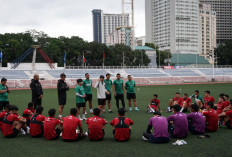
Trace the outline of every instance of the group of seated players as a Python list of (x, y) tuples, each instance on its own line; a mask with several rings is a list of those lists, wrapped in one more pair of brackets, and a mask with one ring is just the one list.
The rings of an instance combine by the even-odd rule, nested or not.
[[(173, 112), (173, 115), (169, 116), (168, 118), (161, 116), (162, 111), (160, 109), (158, 95), (155, 93), (150, 105), (148, 105), (148, 112), (155, 114), (149, 121), (147, 131), (143, 133), (143, 139), (153, 143), (169, 143), (170, 137), (177, 138), (186, 138), (188, 135), (188, 131), (195, 135), (200, 135), (205, 133), (206, 131), (213, 132), (217, 131), (218, 127), (224, 124), (230, 129), (232, 129), (232, 100), (229, 102), (229, 96), (224, 94), (220, 94), (218, 104), (214, 104), (214, 98), (210, 96), (210, 91), (205, 91), (205, 96), (204, 101), (201, 97), (197, 89), (194, 94), (189, 97), (186, 93), (182, 99), (179, 92), (176, 93), (176, 97), (169, 101), (169, 105), (167, 112)], [(48, 111), (48, 117), (43, 116), (43, 106), (38, 106), (34, 111), (34, 104), (29, 102), (28, 108), (24, 110), (22, 118), (18, 115), (18, 107), (14, 105), (7, 105), (4, 110), (0, 114), (0, 128), (4, 137), (9, 138), (13, 138), (17, 136), (20, 131), (24, 134), (29, 134), (33, 137), (45, 137), (46, 140), (52, 140), (57, 139), (62, 136), (63, 141), (71, 142), (80, 140), (86, 136), (93, 141), (98, 141), (103, 140), (105, 132), (104, 130), (107, 123), (107, 121), (100, 117), (100, 109), (95, 108), (93, 112), (93, 117), (87, 118), (86, 123), (88, 126), (88, 133), (83, 132), (81, 121), (77, 116), (77, 109), (73, 107), (70, 111), (70, 116), (65, 117), (62, 121), (55, 118), (56, 112), (55, 108)], [(125, 110), (122, 108), (118, 110), (118, 117), (113, 119), (110, 123), (113, 128), (113, 134), (116, 141), (127, 141), (130, 139), (131, 131), (131, 127), (134, 122), (129, 118), (125, 117)], [(190, 106), (191, 113), (187, 114), (187, 115), (181, 112), (187, 112)], [(191, 104), (191, 98), (195, 98), (195, 103)], [(151, 132), (153, 127), (153, 133)], [(159, 112), (157, 109), (158, 106)]]

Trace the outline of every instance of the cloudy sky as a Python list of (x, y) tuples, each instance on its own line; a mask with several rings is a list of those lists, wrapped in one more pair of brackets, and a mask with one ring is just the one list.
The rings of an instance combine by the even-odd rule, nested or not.
[[(94, 9), (102, 9), (104, 13), (121, 13), (121, 0), (0, 0), (0, 33), (12, 33), (23, 32), (29, 29), (35, 29), (39, 31), (43, 31), (49, 35), (53, 37), (64, 36), (70, 37), (71, 36), (79, 36), (88, 41), (93, 41), (92, 24), (92, 15), (91, 11)], [(143, 36), (145, 35), (145, 0), (135, 0), (135, 25), (136, 37)]]

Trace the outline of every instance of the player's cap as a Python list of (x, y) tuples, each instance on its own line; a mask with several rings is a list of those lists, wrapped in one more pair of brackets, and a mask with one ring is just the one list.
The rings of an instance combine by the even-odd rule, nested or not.
[(208, 90), (204, 91), (209, 94), (210, 94), (210, 91)]
[(99, 75), (101, 76), (99, 77), (104, 79), (105, 77), (103, 75)]
[(158, 111), (156, 111), (152, 114), (156, 115), (160, 115), (162, 114)]

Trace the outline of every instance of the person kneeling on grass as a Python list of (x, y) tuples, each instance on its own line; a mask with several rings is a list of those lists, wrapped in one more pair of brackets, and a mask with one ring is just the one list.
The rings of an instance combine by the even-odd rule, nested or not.
[(214, 105), (213, 102), (208, 102), (206, 107), (207, 108), (202, 111), (204, 112), (202, 112), (206, 119), (205, 118), (206, 124), (206, 131), (211, 132), (216, 132), (218, 128), (218, 122), (219, 120), (217, 111), (213, 109)]
[(113, 127), (113, 134), (116, 141), (122, 141), (120, 142), (127, 141), (130, 139), (131, 131), (131, 127), (134, 123), (130, 118), (126, 118), (125, 115), (125, 109), (121, 108), (118, 111), (118, 116), (119, 116), (118, 118), (114, 118), (110, 123)]
[(26, 130), (27, 132), (26, 123), (26, 119), (23, 118), (18, 115), (18, 107), (14, 105), (11, 105), (10, 110), (10, 112), (6, 114), (6, 115), (3, 120), (2, 125), (2, 133), (4, 137), (9, 138), (15, 138), (18, 134), (21, 128), (23, 128), (25, 132)]
[[(170, 133), (172, 137), (177, 138), (186, 138), (188, 135), (188, 123), (187, 116), (183, 113), (180, 112), (181, 108), (179, 105), (173, 105), (171, 108), (174, 113), (174, 114), (167, 118), (167, 119), (169, 123), (169, 133)], [(171, 125), (174, 124), (174, 126)]]
[[(152, 117), (149, 121), (148, 127), (147, 128), (147, 132), (144, 132), (143, 135), (143, 139), (146, 140), (147, 140), (152, 143), (158, 143), (156, 144), (163, 143), (168, 143), (170, 139), (169, 140), (168, 126), (168, 122), (166, 118), (160, 115), (162, 114), (158, 111), (157, 111), (155, 112), (154, 113), (154, 117)], [(152, 126), (154, 130), (153, 136), (151, 130), (152, 130)]]
[(4, 118), (10, 111), (10, 105), (8, 105), (10, 104), (6, 105), (4, 109), (0, 114), (0, 130), (2, 130), (2, 122)]
[[(76, 108), (72, 108), (70, 111), (70, 116), (64, 118), (63, 123), (63, 131), (62, 135), (63, 141), (67, 142), (71, 142), (78, 141), (83, 137), (84, 137), (82, 126), (81, 122), (79, 118), (76, 118), (77, 114), (77, 110)], [(78, 133), (77, 131), (77, 127), (78, 127), (80, 131)]]
[(53, 108), (54, 109), (50, 109), (48, 112), (49, 117), (46, 117), (44, 123), (44, 136), (46, 139), (47, 140), (53, 140), (58, 139), (62, 131), (62, 122), (59, 120), (55, 118), (54, 119), (56, 112), (57, 111)]
[(104, 130), (105, 126), (107, 123), (108, 122), (104, 119), (98, 116), (100, 116), (100, 110), (99, 108), (95, 108), (93, 113), (94, 115), (94, 116), (87, 119), (86, 124), (88, 124), (88, 136), (91, 141), (99, 141), (103, 140), (105, 132)]
[(148, 113), (155, 113), (153, 112), (157, 111), (157, 107), (158, 107), (160, 112), (162, 112), (160, 109), (160, 99), (159, 101), (158, 96), (159, 95), (155, 94), (153, 95), (153, 99), (151, 99), (151, 103), (152, 104), (148, 105)]
[(192, 104), (190, 108), (192, 113), (191, 113), (187, 115), (188, 121), (188, 129), (191, 133), (197, 135), (206, 133), (205, 132), (205, 121), (203, 116), (202, 113), (199, 112), (199, 106), (196, 104)]
[(36, 113), (35, 114), (31, 116), (30, 121), (30, 133), (32, 137), (43, 137), (44, 131), (44, 127), (43, 123), (45, 119), (45, 116), (42, 115), (43, 109), (43, 107), (42, 106), (38, 106), (36, 109)]
[(232, 129), (232, 98), (230, 101), (229, 109), (231, 110), (222, 113), (219, 115), (220, 121), (224, 121), (226, 126), (227, 126), (228, 129)]

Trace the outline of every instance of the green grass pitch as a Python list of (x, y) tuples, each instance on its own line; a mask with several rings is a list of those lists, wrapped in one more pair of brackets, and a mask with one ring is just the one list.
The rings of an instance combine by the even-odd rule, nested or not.
[[(150, 86), (136, 87), (137, 100), (140, 111), (127, 112), (127, 116), (135, 122), (132, 128), (132, 135), (130, 141), (125, 143), (121, 143), (114, 141), (112, 133), (112, 128), (109, 124), (111, 120), (117, 116), (116, 111), (115, 99), (112, 99), (112, 105), (114, 114), (110, 114), (106, 111), (105, 118), (109, 122), (106, 126), (106, 134), (103, 142), (94, 142), (90, 141), (86, 138), (79, 142), (71, 143), (67, 143), (63, 142), (61, 137), (55, 141), (47, 141), (43, 138), (39, 139), (34, 139), (29, 136), (24, 136), (20, 133), (16, 139), (4, 139), (0, 133), (0, 156), (45, 156), (54, 156), (59, 157), (70, 156), (105, 156), (110, 157), (131, 156), (135, 157), (150, 156), (171, 156), (173, 157), (178, 156), (199, 157), (203, 156), (212, 157), (218, 157), (219, 156), (228, 157), (232, 155), (231, 138), (232, 130), (229, 130), (224, 126), (215, 133), (209, 133), (212, 138), (204, 139), (198, 139), (197, 136), (189, 134), (189, 136), (185, 139), (188, 144), (183, 146), (173, 146), (172, 144), (177, 139), (171, 139), (170, 143), (157, 145), (146, 142), (141, 139), (144, 130), (145, 132), (149, 119), (152, 115), (146, 112), (146, 107), (149, 103), (154, 93), (157, 93), (161, 102), (161, 110), (166, 111), (167, 103), (170, 98), (174, 97), (176, 92), (181, 90), (181, 96), (185, 93), (192, 94), (195, 89), (199, 89), (202, 96), (204, 96), (204, 90), (210, 90), (217, 102), (218, 95), (223, 92), (232, 96), (231, 91), (231, 84), (207, 84), (205, 85), (177, 85), (155, 86)], [(31, 90), (14, 90), (9, 95), (10, 103), (18, 106), (20, 115), (22, 115), (23, 110), (27, 107), (27, 103), (31, 100)], [(45, 109), (43, 114), (46, 116), (49, 108), (56, 108), (58, 112), (58, 106), (57, 89), (46, 89), (44, 93), (43, 105)], [(68, 90), (68, 97), (67, 104), (65, 107), (63, 116), (68, 116), (70, 108), (75, 107), (75, 96), (74, 89)], [(93, 106), (97, 107), (96, 89), (93, 89)], [(164, 116), (168, 117), (171, 113), (162, 112)], [(83, 120), (84, 131), (87, 131), (87, 127)], [(90, 117), (89, 113), (86, 117)]]

